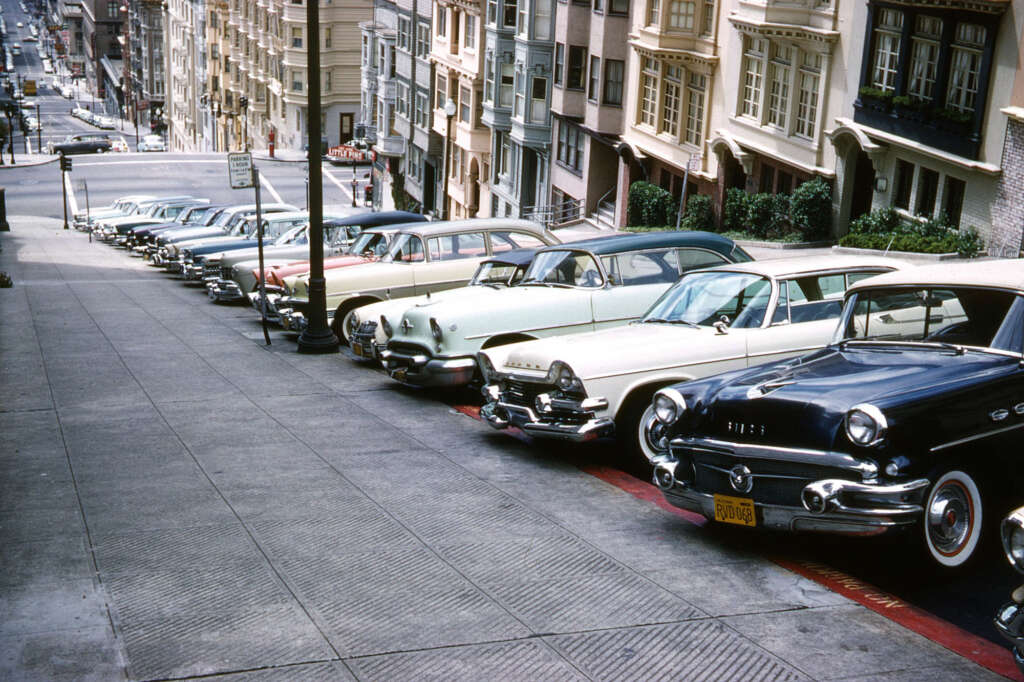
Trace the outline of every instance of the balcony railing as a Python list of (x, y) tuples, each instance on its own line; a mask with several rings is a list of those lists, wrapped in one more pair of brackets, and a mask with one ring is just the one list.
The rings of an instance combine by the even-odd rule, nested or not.
[(583, 217), (582, 208), (582, 201), (577, 199), (569, 199), (560, 203), (525, 207), (523, 213), (525, 219), (537, 222), (548, 228), (557, 227), (563, 225), (580, 221)]

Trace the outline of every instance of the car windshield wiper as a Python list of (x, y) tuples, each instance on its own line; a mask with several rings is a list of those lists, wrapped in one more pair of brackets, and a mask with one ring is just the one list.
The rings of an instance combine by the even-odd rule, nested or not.
[(900, 346), (902, 347), (907, 346), (917, 348), (931, 348), (951, 351), (957, 355), (962, 355), (968, 349), (964, 346), (947, 342), (923, 340), (919, 341), (875, 339), (843, 339), (838, 344), (841, 349), (848, 344), (865, 345)]
[(694, 328), (699, 328), (699, 325), (693, 322), (687, 320), (677, 319), (655, 318), (646, 318), (641, 321), (647, 323), (658, 323), (679, 325), (683, 325)]

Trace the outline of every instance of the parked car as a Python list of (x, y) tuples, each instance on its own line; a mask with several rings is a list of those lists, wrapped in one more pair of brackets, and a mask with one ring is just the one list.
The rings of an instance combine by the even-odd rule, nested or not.
[[(258, 233), (255, 214), (248, 214), (240, 228), (241, 236), (224, 236), (201, 239), (182, 249), (182, 255), (185, 263), (182, 273), (186, 280), (202, 280), (206, 276), (217, 276), (220, 271), (220, 260), (224, 254), (229, 254), (237, 250), (258, 249)], [(309, 216), (307, 211), (273, 213), (261, 217), (263, 228), (263, 236), (265, 247), (289, 244), (306, 232), (301, 229), (308, 224)], [(208, 271), (207, 266), (209, 258), (215, 259)]]
[[(136, 228), (128, 232), (126, 246), (133, 251), (138, 252), (144, 251), (144, 246), (152, 235), (156, 234), (165, 229), (193, 224), (198, 224), (200, 217), (210, 206), (208, 199), (188, 199), (180, 202), (169, 211), (165, 211), (163, 216), (154, 216), (165, 218), (163, 223), (156, 225)], [(193, 222), (189, 223), (190, 217)]]
[(123, 136), (118, 136), (116, 137), (112, 137), (111, 141), (112, 145), (112, 152), (129, 152), (129, 147), (127, 142)]
[(356, 356), (368, 360), (379, 360), (381, 351), (385, 350), (389, 337), (389, 332), (399, 325), (405, 311), (414, 306), (435, 301), (458, 302), (478, 309), (489, 305), (492, 293), (520, 283), (537, 249), (517, 249), (499, 253), (482, 262), (466, 287), (413, 297), (382, 301), (357, 308), (347, 317), (349, 345)]
[(166, 151), (166, 144), (160, 135), (150, 134), (145, 136), (138, 142), (137, 151), (142, 152), (161, 152)]
[[(206, 260), (206, 268), (212, 277), (207, 283), (207, 290), (211, 300), (228, 302), (244, 300), (258, 286), (258, 253), (256, 249), (243, 249), (220, 257), (212, 256)], [(351, 215), (324, 218), (323, 225), (324, 256), (328, 257), (346, 252), (364, 230), (372, 227), (427, 220), (423, 215), (402, 211), (369, 212), (361, 211)], [(265, 247), (264, 252), (264, 268), (292, 263), (301, 258), (309, 258), (308, 226), (294, 239), (287, 244)], [(218, 271), (211, 272), (215, 262)]]
[[(1022, 673), (1024, 673), (1024, 584), (1013, 591), (1010, 602), (1002, 606), (998, 611), (994, 620), (997, 631), (1011, 643), (1015, 662)], [(1003, 519), (1001, 526), (1001, 536), (1004, 552), (1011, 566), (1019, 573), (1024, 574), (1024, 507), (1019, 507)]]
[[(328, 317), (334, 316), (333, 328), (346, 343), (344, 317), (359, 306), (386, 299), (419, 294), (464, 286), (473, 275), (479, 262), (502, 249), (538, 247), (559, 242), (559, 238), (536, 223), (516, 219), (494, 218), (418, 224), (406, 226), (390, 245), (388, 252), (380, 261), (325, 271)], [(290, 307), (291, 313), (281, 315), (284, 328), (301, 331), (305, 326), (309, 310), (308, 291), (308, 273), (284, 279), (288, 295), (278, 301), (278, 312)]]
[[(160, 234), (157, 239), (157, 251), (151, 256), (151, 264), (163, 267), (170, 272), (183, 272), (183, 262), (180, 255), (180, 249), (202, 239), (227, 236), (240, 237), (244, 235), (244, 219), (255, 212), (255, 204), (239, 204), (224, 208), (210, 225), (202, 227), (180, 228)], [(263, 204), (262, 211), (267, 214), (288, 211), (298, 211), (297, 207), (289, 204), (275, 204)]]
[(112, 204), (77, 212), (73, 215), (73, 222), (76, 229), (87, 230), (98, 220), (117, 215), (126, 215), (134, 212), (140, 203), (157, 199), (150, 195), (126, 195), (115, 200)]
[(669, 502), (720, 522), (773, 529), (873, 535), (893, 529), (912, 529), (930, 562), (947, 570), (963, 566), (974, 556), (989, 521), (982, 510), (995, 500), (1023, 503), (1019, 456), (1024, 449), (1024, 260), (922, 266), (889, 273), (853, 285), (847, 293), (836, 336), (826, 349), (796, 358), (664, 388), (655, 394), (652, 408), (670, 452), (656, 459), (655, 480)]
[(687, 270), (708, 265), (751, 260), (749, 256), (731, 240), (710, 232), (670, 232), (617, 235), (545, 248), (538, 252), (520, 285), (495, 294), (486, 309), (463, 307), (458, 303), (432, 302), (407, 309), (380, 356), (391, 377), (399, 381), (416, 386), (451, 386), (467, 384), (477, 373), (476, 354), (479, 350), (545, 337), (578, 333), (622, 325), (637, 318)]
[(49, 153), (54, 154), (63, 154), (67, 155), (89, 153), (102, 153), (111, 151), (112, 144), (108, 136), (104, 134), (79, 134), (67, 136), (61, 143), (51, 143)]
[(116, 120), (112, 117), (104, 115), (95, 115), (92, 120), (93, 124), (102, 129), (116, 129)]
[(747, 262), (691, 271), (665, 292), (636, 324), (567, 337), (557, 337), (480, 351), (479, 363), (487, 383), (481, 416), (497, 430), (515, 426), (531, 436), (579, 442), (614, 435), (619, 439), (623, 456), (642, 469), (649, 468), (652, 459), (666, 450), (656, 429), (652, 432), (653, 412), (650, 402), (655, 391), (664, 386), (793, 355), (829, 344), (841, 311), (843, 294), (850, 283), (906, 265), (900, 260), (854, 256), (816, 256)]

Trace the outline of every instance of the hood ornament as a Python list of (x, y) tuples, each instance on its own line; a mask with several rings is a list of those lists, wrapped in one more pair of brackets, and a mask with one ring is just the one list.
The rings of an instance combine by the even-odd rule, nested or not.
[(747, 390), (746, 395), (747, 399), (755, 399), (763, 396), (785, 386), (796, 383), (796, 380), (777, 379), (775, 380), (769, 380), (752, 387)]
[(403, 318), (400, 324), (403, 331), (407, 334), (412, 328), (413, 330), (414, 324), (407, 318)]
[(743, 493), (748, 493), (752, 490), (753, 482), (753, 476), (749, 468), (741, 464), (733, 467), (729, 473), (729, 481), (730, 485), (736, 492)]

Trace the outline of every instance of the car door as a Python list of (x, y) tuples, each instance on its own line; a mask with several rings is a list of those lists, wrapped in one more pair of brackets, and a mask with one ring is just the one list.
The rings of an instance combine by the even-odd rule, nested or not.
[(487, 257), (485, 236), (483, 232), (471, 232), (429, 237), (426, 241), (428, 261), (412, 264), (416, 295), (464, 286), (475, 272), (479, 263)]

